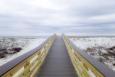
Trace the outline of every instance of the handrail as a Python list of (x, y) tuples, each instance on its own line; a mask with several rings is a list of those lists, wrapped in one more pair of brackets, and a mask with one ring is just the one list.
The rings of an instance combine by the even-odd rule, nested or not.
[(80, 77), (115, 77), (115, 73), (111, 70), (109, 69), (103, 64), (92, 58), (90, 58), (92, 57), (88, 55), (84, 52), (80, 50), (71, 42), (67, 36), (64, 36), (64, 40), (67, 48), (68, 49), (68, 53), (71, 59), (73, 65), (76, 71), (76, 72), (79, 76)]
[(45, 42), (36, 48), (32, 50), (31, 50), (28, 52), (22, 55), (11, 61), (7, 63), (2, 66), (0, 66), (0, 77), (34, 77), (37, 72), (39, 71), (40, 67), (44, 61), (52, 44), (55, 38), (55, 35), (54, 35), (50, 37), (45, 41)]

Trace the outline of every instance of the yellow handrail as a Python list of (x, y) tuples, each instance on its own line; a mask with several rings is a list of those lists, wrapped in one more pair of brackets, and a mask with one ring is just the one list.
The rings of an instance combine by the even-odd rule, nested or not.
[(76, 73), (77, 73), (79, 77), (104, 77), (104, 75), (98, 70), (87, 60), (82, 56), (81, 55), (81, 54), (77, 52), (78, 51), (74, 49), (70, 43), (70, 39), (69, 41), (68, 37), (64, 36), (64, 40), (67, 48), (68, 49), (68, 53), (71, 59), (73, 65), (76, 71)]
[(30, 56), (29, 56), (18, 64), (13, 67), (13, 68), (9, 70), (0, 77), (34, 77), (35, 75), (39, 70), (41, 65), (43, 64), (44, 60), (45, 59), (52, 44), (55, 38), (55, 34), (54, 36), (50, 37), (40, 49), (40, 50), (37, 51)]

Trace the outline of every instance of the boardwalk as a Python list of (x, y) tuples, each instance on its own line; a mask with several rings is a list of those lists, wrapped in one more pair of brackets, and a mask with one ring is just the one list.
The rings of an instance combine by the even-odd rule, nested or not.
[(64, 42), (62, 37), (58, 36), (57, 36), (55, 41), (54, 42), (53, 46), (52, 46), (46, 59), (44, 63), (41, 68), (41, 69), (37, 75), (35, 76), (38, 77), (77, 77), (77, 76), (71, 62), (66, 49)]

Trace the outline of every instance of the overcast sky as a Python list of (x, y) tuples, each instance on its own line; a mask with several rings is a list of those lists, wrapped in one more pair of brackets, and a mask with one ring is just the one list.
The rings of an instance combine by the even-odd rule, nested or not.
[(0, 0), (0, 35), (36, 35), (40, 33), (47, 33), (60, 32), (64, 33), (69, 32), (69, 33), (74, 32), (77, 34), (114, 34), (115, 32), (115, 0)]

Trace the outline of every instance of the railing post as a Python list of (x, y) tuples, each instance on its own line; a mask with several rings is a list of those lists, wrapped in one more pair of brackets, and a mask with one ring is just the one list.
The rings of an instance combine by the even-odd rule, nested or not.
[(28, 59), (27, 60), (24, 65), (24, 77), (30, 77), (30, 63)]

